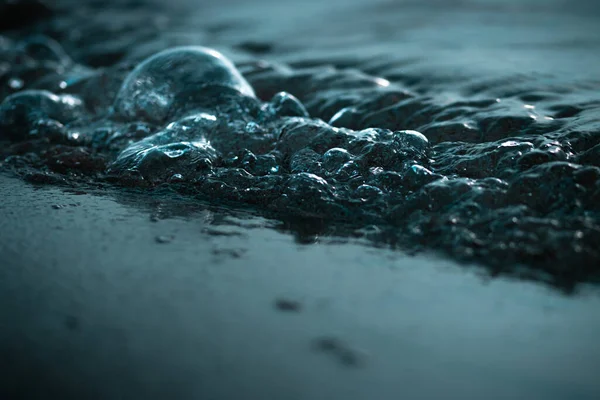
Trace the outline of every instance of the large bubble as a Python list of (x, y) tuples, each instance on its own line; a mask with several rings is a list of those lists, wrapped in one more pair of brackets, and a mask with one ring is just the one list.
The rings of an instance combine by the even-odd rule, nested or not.
[(174, 48), (155, 54), (137, 66), (125, 80), (118, 94), (114, 104), (114, 112), (119, 117), (131, 120), (143, 119), (149, 122), (162, 123), (170, 114), (175, 104), (175, 98), (181, 93), (204, 88), (208, 86), (219, 86), (234, 89), (242, 95), (254, 97), (254, 91), (230, 61), (217, 51), (207, 48), (195, 46)]

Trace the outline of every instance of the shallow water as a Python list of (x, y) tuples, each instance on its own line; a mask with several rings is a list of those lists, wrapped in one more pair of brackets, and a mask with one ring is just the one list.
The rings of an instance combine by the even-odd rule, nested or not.
[(576, 296), (568, 296), (537, 283), (485, 277), (477, 267), (466, 268), (452, 261), (424, 255), (410, 256), (387, 248), (371, 248), (360, 238), (343, 239), (313, 224), (282, 223), (245, 212), (202, 203), (185, 197), (109, 190), (83, 192), (50, 186), (37, 187), (0, 174), (3, 201), (0, 207), (0, 293), (0, 361), (9, 366), (0, 376), (0, 397), (10, 399), (240, 399), (291, 399), (296, 400), (359, 399), (435, 399), (444, 398), (508, 400), (521, 399), (570, 400), (596, 400), (599, 393), (600, 348), (597, 344), (600, 300), (597, 287), (582, 285)]
[[(246, 207), (285, 220), (300, 220), (336, 227), (336, 235), (364, 236), (376, 244), (412, 250), (442, 251), (455, 259), (481, 262), (492, 275), (507, 273), (545, 281), (569, 291), (581, 282), (598, 282), (600, 234), (600, 100), (598, 3), (554, 1), (519, 2), (491, 1), (415, 2), (309, 2), (298, 8), (284, 2), (179, 2), (168, 7), (135, 1), (72, 6), (68, 1), (55, 2), (31, 25), (5, 32), (0, 44), (0, 118), (3, 164), (29, 181), (77, 187), (132, 186), (147, 191), (175, 192), (234, 207)], [(178, 52), (171, 55), (166, 68), (144, 67), (141, 62), (159, 51), (189, 44), (216, 48), (235, 63), (243, 78), (229, 64), (206, 76), (203, 61)]]

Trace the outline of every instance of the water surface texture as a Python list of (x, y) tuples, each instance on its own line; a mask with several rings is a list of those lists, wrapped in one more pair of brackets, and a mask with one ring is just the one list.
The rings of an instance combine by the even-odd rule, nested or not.
[(283, 2), (176, 2), (168, 6), (135, 1), (86, 3), (23, 1), (1, 3), (0, 70), (0, 133), (2, 166), (31, 182), (83, 188), (125, 187), (147, 192), (174, 192), (217, 204), (247, 208), (285, 220), (311, 221), (341, 228), (343, 235), (366, 237), (375, 244), (415, 251), (440, 251), (455, 259), (482, 263), (491, 274), (512, 274), (542, 280), (568, 291), (581, 282), (598, 282), (600, 257), (600, 55), (599, 7), (596, 2), (536, 1), (479, 1), (307, 2), (301, 6)]

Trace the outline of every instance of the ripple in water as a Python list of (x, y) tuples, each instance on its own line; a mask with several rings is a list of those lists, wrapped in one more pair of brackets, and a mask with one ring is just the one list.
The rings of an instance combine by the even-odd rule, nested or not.
[(56, 42), (38, 37), (30, 43), (0, 41), (3, 60), (1, 74), (0, 136), (4, 166), (39, 181), (73, 184), (107, 183), (148, 188), (165, 185), (196, 198), (249, 206), (284, 217), (305, 217), (350, 224), (377, 242), (442, 250), (461, 260), (481, 261), (495, 273), (509, 273), (529, 276), (569, 288), (580, 282), (597, 281), (600, 258), (600, 180), (598, 135), (580, 131), (587, 117), (576, 107), (551, 103), (539, 109), (516, 98), (471, 98), (439, 99), (427, 94), (416, 94), (387, 81), (358, 72), (316, 67), (297, 68), (252, 61), (241, 66), (246, 78), (222, 54), (204, 47), (179, 47), (156, 53), (131, 69), (124, 64), (96, 70), (71, 62)]

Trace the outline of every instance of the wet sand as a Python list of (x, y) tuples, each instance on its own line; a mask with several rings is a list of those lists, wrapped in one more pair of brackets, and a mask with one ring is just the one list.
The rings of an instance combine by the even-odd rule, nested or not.
[(3, 175), (0, 182), (3, 202), (0, 207), (0, 291), (3, 299), (0, 314), (0, 353), (3, 361), (2, 398), (166, 399), (401, 399), (597, 399), (600, 391), (596, 373), (600, 367), (600, 349), (597, 345), (600, 299), (596, 290), (583, 286), (577, 294), (568, 297), (546, 286), (514, 280), (481, 278), (474, 269), (448, 261), (421, 256), (412, 257), (355, 241), (316, 238), (312, 245), (299, 244), (292, 234), (274, 228), (275, 222), (256, 217), (243, 218), (206, 210), (171, 212), (184, 206), (157, 202), (148, 208), (143, 197), (67, 193), (61, 188), (36, 187)]

